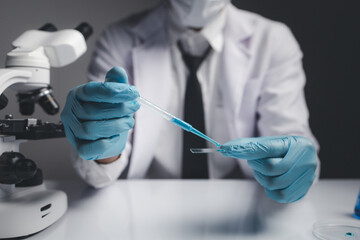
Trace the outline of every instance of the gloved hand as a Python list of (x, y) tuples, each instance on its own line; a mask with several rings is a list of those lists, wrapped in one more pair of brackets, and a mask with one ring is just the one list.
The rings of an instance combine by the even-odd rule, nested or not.
[(76, 87), (69, 92), (65, 106), (61, 114), (61, 118), (63, 123), (66, 135), (71, 144), (76, 150), (81, 158), (88, 160), (94, 160), (112, 157), (120, 155), (125, 146), (129, 130), (133, 127), (134, 123), (133, 115), (139, 108), (140, 106), (136, 99), (140, 96), (135, 86), (127, 85), (127, 74), (123, 68), (115, 67), (107, 72), (105, 82), (91, 82)]
[(246, 159), (249, 165), (254, 171), (254, 175), (256, 179), (266, 190), (266, 194), (271, 198), (279, 202), (284, 203), (294, 202), (302, 198), (307, 192), (311, 186), (316, 176), (317, 158), (315, 148), (312, 142), (306, 138), (295, 136), (277, 136), (273, 137), (242, 138), (231, 141), (222, 145), (223, 155), (236, 158)]

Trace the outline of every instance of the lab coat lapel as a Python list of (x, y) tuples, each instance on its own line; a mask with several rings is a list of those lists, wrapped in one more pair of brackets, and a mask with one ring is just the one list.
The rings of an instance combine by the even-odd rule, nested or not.
[[(241, 107), (247, 107), (243, 105), (244, 97), (244, 90), (251, 76), (249, 71), (251, 62), (251, 42), (254, 28), (246, 15), (250, 13), (236, 9), (234, 6), (230, 6), (228, 14), (227, 24), (224, 30), (224, 46), (222, 54), (222, 65), (223, 87), (224, 105), (230, 134), (229, 139), (235, 139), (240, 137), (244, 137), (243, 126), (249, 123), (247, 123), (242, 121), (244, 116), (240, 116)], [(239, 159), (237, 161), (241, 167), (244, 174), (248, 176), (252, 171), (247, 162)]]
[[(172, 76), (171, 67), (171, 63), (170, 48), (168, 44), (166, 31), (163, 28), (156, 33), (142, 45), (133, 50), (134, 77), (134, 81), (142, 97), (149, 100), (163, 109), (167, 109), (169, 101), (171, 97), (166, 89), (170, 89), (169, 82)], [(146, 174), (147, 170), (151, 163), (163, 121), (163, 119), (144, 107), (142, 107), (135, 115), (135, 127), (131, 163), (128, 178), (143, 178)]]
[(238, 116), (243, 98), (244, 88), (248, 78), (249, 73), (248, 71), (248, 67), (250, 55), (250, 51), (247, 45), (247, 40), (252, 34), (251, 29), (244, 20), (247, 19), (241, 16), (243, 13), (231, 5), (228, 10), (228, 14), (226, 26), (224, 30), (224, 44), (221, 58), (222, 66), (221, 70), (223, 78), (223, 93), (227, 117), (232, 139), (240, 136), (237, 136), (236, 117)]

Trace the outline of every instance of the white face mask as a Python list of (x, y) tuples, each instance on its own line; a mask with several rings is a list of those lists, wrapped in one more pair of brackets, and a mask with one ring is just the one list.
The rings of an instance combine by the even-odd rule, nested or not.
[(212, 20), (231, 0), (169, 0), (171, 7), (172, 14), (176, 14), (182, 24), (187, 27), (198, 28), (202, 28)]

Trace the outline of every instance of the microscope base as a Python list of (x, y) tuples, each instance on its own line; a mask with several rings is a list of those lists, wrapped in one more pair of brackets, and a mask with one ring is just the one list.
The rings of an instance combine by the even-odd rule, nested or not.
[(0, 199), (0, 239), (5, 238), (12, 238), (26, 236), (36, 233), (43, 230), (53, 224), (63, 216), (67, 209), (67, 197), (65, 193), (61, 191), (51, 190), (46, 189), (43, 185), (34, 187), (30, 187), (19, 189), (8, 197)]

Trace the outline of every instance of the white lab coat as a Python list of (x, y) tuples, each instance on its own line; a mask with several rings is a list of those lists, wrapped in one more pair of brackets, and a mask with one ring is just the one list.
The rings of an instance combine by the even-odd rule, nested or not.
[[(224, 97), (224, 108), (230, 135), (224, 139), (234, 139), (242, 137), (254, 137), (257, 131), (259, 136), (280, 135), (298, 135), (308, 137), (318, 146), (316, 141), (311, 132), (308, 122), (308, 111), (305, 100), (304, 93), (305, 77), (302, 65), (302, 53), (290, 30), (283, 24), (266, 19), (258, 15), (240, 10), (231, 5), (228, 8), (226, 24), (224, 31), (224, 44), (220, 56), (222, 62), (220, 71), (223, 77), (221, 90)], [(123, 66), (128, 72), (130, 83), (135, 84), (143, 96), (166, 110), (172, 96), (166, 91), (172, 72), (170, 49), (165, 25), (167, 21), (167, 8), (162, 4), (147, 14), (142, 14), (112, 25), (104, 32), (103, 39), (104, 43), (97, 47), (90, 73), (90, 80), (104, 79), (105, 71), (109, 67), (117, 65)], [(159, 118), (155, 118), (151, 111), (138, 111), (136, 115), (136, 124), (128, 143), (131, 147), (126, 148), (122, 156), (132, 156), (127, 178), (144, 178), (154, 156), (154, 151), (163, 121)], [(85, 178), (93, 178), (90, 182), (96, 187), (97, 173), (88, 173), (81, 164), (77, 164), (77, 171)], [(253, 173), (246, 161), (238, 160), (243, 172), (247, 177), (251, 177)], [(111, 49), (101, 49), (107, 44), (111, 45)], [(214, 171), (221, 171), (222, 167)], [(111, 53), (116, 51), (116, 56)]]

